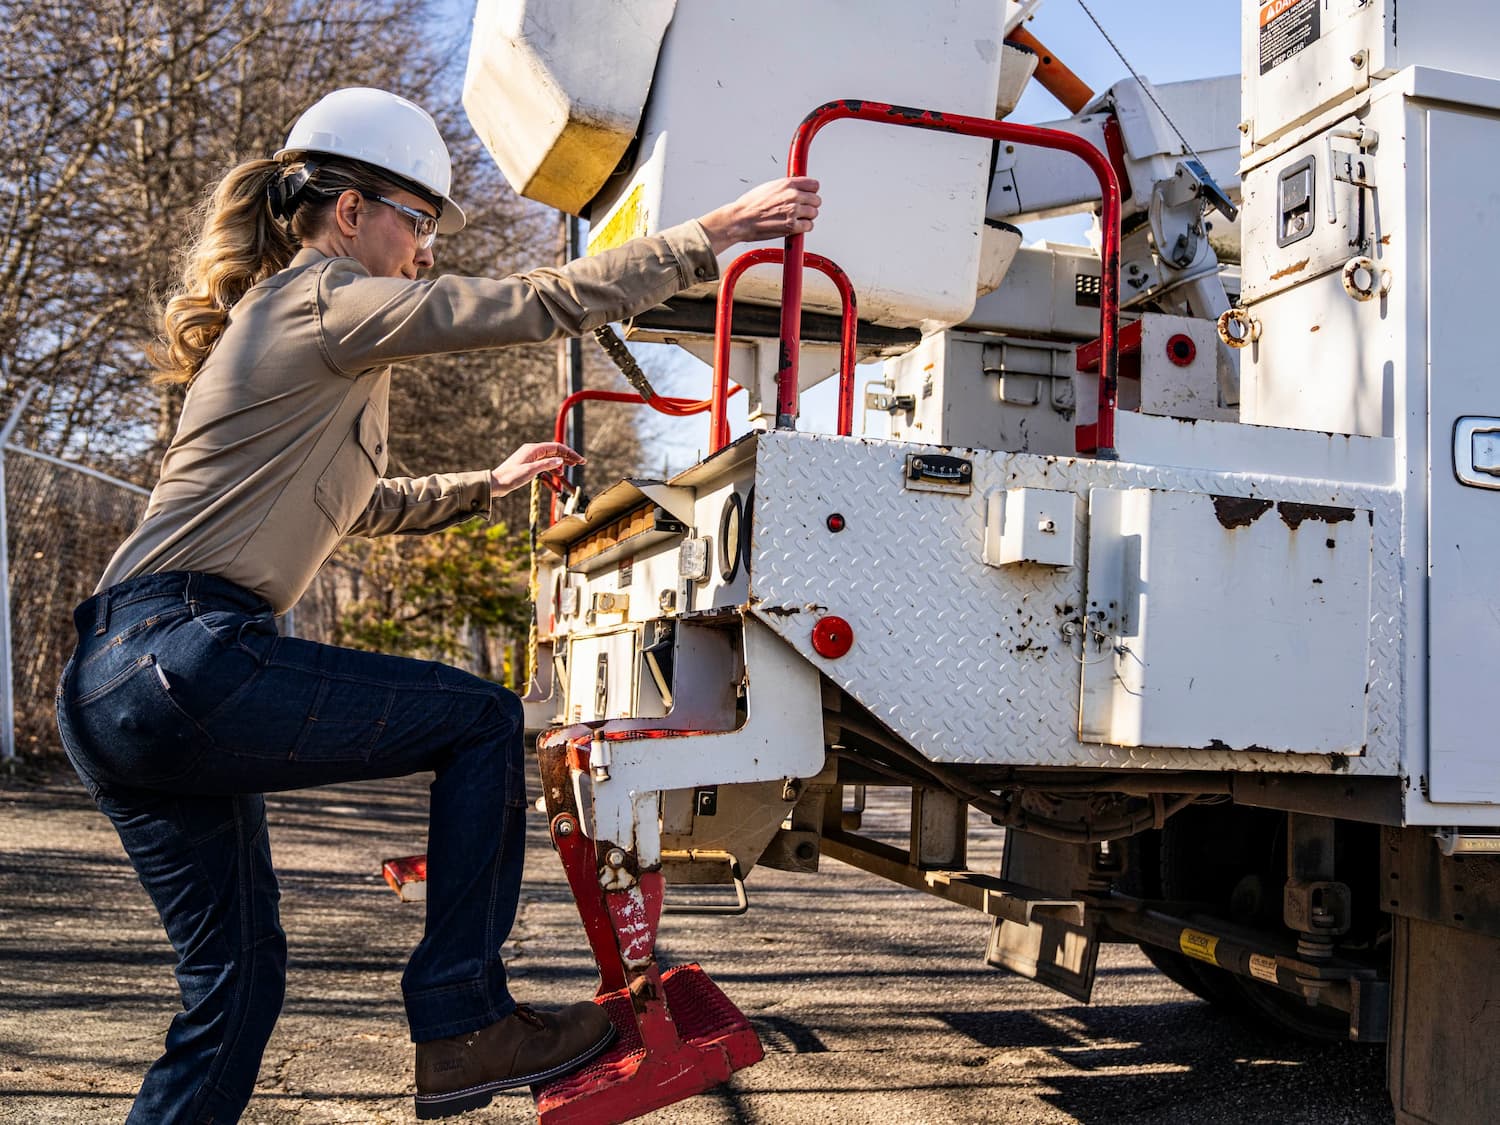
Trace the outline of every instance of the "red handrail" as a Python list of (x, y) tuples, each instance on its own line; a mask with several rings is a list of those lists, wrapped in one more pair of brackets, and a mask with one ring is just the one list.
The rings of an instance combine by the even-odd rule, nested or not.
[[(566, 416), (575, 403), (582, 401), (607, 401), (650, 405), (659, 412), (676, 417), (685, 417), (709, 411), (714, 404), (712, 399), (696, 400), (657, 395), (648, 400), (638, 393), (590, 389), (586, 389), (567, 396), (560, 407), (555, 421), (554, 442), (563, 443), (566, 429)], [(737, 393), (744, 388), (735, 385), (728, 392), (729, 396)]]
[[(799, 126), (789, 148), (788, 176), (807, 176), (809, 146), (814, 135), (832, 121), (848, 118), (973, 136), (1070, 152), (1083, 160), (1095, 174), (1101, 187), (1102, 205), (1100, 372), (1098, 415), (1095, 425), (1076, 427), (1079, 452), (1095, 452), (1100, 458), (1113, 458), (1118, 369), (1117, 329), (1118, 325), (1121, 197), (1117, 177), (1106, 156), (1080, 137), (1060, 131), (987, 119), (866, 101), (844, 99), (828, 102), (812, 111)], [(794, 426), (798, 400), (797, 374), (805, 235), (799, 234), (787, 237), (783, 259), (780, 366), (778, 372), (777, 429)]]
[[(717, 452), (730, 442), (727, 418), (728, 376), (732, 323), (733, 294), (742, 273), (756, 265), (783, 261), (784, 251), (778, 248), (760, 248), (746, 252), (735, 259), (724, 272), (717, 299), (715, 330), (715, 353), (712, 394), (713, 413), (710, 428), (712, 452)], [(815, 253), (805, 253), (805, 264), (829, 276), (839, 291), (842, 308), (840, 355), (840, 378), (837, 422), (839, 435), (848, 436), (852, 433), (856, 359), (857, 305), (854, 290), (846, 273), (828, 258)]]
[[(638, 393), (591, 389), (586, 389), (571, 394), (565, 398), (557, 413), (554, 431), (554, 442), (563, 443), (565, 434), (567, 415), (576, 403), (583, 401), (606, 401), (649, 405), (659, 412), (676, 417), (685, 417), (711, 410), (715, 403), (714, 399), (695, 400), (658, 395), (648, 399)], [(549, 522), (556, 523), (556, 495), (560, 486), (549, 474), (542, 477), (544, 484), (553, 490), (550, 507)], [(744, 389), (736, 385), (729, 389), (725, 398)], [(714, 435), (711, 431), (711, 444)]]

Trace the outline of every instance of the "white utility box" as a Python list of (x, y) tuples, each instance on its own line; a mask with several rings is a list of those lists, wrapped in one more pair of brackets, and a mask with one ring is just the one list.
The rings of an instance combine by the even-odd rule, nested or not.
[(1004, 337), (951, 330), (926, 337), (915, 349), (885, 364), (883, 384), (873, 384), (866, 392), (866, 411), (883, 408), (889, 413), (891, 438), (934, 445), (1000, 449), (1021, 452), (1072, 454), (1076, 446), (1073, 424), (1075, 351), (1072, 346), (1051, 340)]
[(983, 560), (986, 565), (1001, 566), (1024, 563), (1058, 567), (1073, 566), (1076, 496), (1070, 491), (1024, 488), (992, 492), (987, 498), (986, 529)]
[(1486, 0), (1346, 0), (1242, 0), (1242, 104), (1247, 108), (1241, 153), (1246, 156), (1347, 98), (1413, 64), (1484, 77), (1500, 77), (1500, 6)]

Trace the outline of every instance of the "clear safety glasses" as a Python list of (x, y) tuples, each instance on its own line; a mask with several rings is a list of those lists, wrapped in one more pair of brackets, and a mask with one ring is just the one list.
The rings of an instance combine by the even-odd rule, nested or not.
[(382, 196), (361, 191), (361, 196), (368, 200), (382, 203), (412, 219), (417, 248), (426, 249), (434, 244), (437, 232), (438, 222), (437, 217)]

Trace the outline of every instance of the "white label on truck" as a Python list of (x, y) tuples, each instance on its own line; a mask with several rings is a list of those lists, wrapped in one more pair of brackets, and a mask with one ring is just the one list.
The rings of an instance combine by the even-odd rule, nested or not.
[(1260, 980), (1273, 984), (1277, 983), (1277, 964), (1275, 958), (1260, 954), (1252, 954), (1249, 959), (1249, 969), (1252, 976)]
[(1260, 74), (1264, 74), (1296, 55), (1316, 41), (1319, 36), (1319, 0), (1263, 0), (1259, 20), (1260, 24), (1259, 47)]

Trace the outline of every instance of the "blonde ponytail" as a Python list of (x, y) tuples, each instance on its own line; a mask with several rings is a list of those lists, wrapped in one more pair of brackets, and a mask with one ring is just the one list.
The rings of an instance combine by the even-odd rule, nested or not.
[(187, 249), (180, 287), (164, 306), (164, 341), (150, 353), (158, 372), (153, 381), (159, 384), (191, 383), (224, 331), (230, 310), (249, 288), (288, 266), (299, 244), (271, 215), (266, 189), (284, 166), (272, 159), (246, 161), (228, 172), (199, 211), (203, 216), (201, 232)]
[[(248, 289), (288, 266), (302, 244), (319, 235), (337, 195), (351, 189), (366, 195), (408, 190), (427, 198), (440, 210), (442, 202), (420, 188), (395, 179), (362, 162), (313, 154), (318, 158), (287, 163), (266, 159), (247, 161), (230, 170), (199, 210), (203, 218), (201, 233), (186, 249), (181, 284), (164, 306), (164, 338), (148, 352), (157, 372), (153, 381), (158, 384), (191, 384), (227, 326), (229, 311)], [(279, 205), (290, 218), (282, 222), (273, 213), (269, 197), (271, 185), (283, 176), (296, 176), (296, 185)]]

